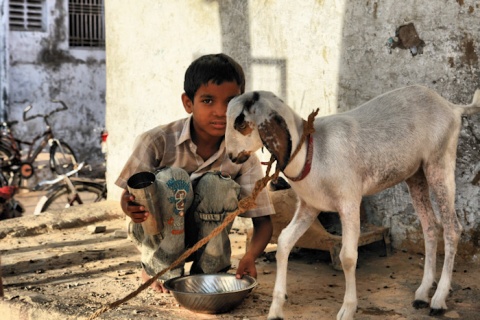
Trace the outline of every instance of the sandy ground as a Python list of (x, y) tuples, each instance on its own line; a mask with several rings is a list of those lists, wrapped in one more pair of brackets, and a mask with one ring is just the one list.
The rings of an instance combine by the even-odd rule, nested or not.
[[(106, 227), (106, 232), (93, 234), (85, 226), (70, 228), (56, 228), (32, 234), (11, 234), (0, 240), (0, 247), (6, 302), (18, 307), (18, 313), (9, 311), (5, 319), (85, 319), (103, 306), (126, 296), (140, 285), (139, 270), (139, 254), (129, 240), (117, 235), (124, 225), (123, 218), (95, 223)], [(389, 257), (382, 256), (380, 246), (371, 245), (360, 249), (357, 282), (359, 304), (356, 319), (432, 319), (428, 315), (429, 309), (415, 310), (411, 305), (414, 293), (421, 280), (423, 259), (422, 255), (396, 251)], [(286, 319), (334, 319), (341, 305), (344, 293), (344, 279), (342, 271), (335, 271), (329, 264), (329, 254), (321, 251), (305, 250), (295, 250), (290, 257), (288, 279), (288, 301), (285, 306)], [(226, 314), (212, 315), (194, 313), (181, 307), (170, 294), (159, 294), (148, 289), (119, 307), (102, 315), (100, 319), (265, 319), (270, 305), (276, 269), (274, 258), (274, 245), (257, 262), (259, 284), (239, 307)], [(457, 259), (451, 293), (447, 302), (450, 310), (438, 319), (480, 319), (480, 267)], [(232, 234), (233, 266), (237, 264), (245, 249), (245, 234), (240, 230)], [(30, 309), (30, 318), (21, 315)], [(440, 258), (438, 270), (440, 271), (442, 259)]]

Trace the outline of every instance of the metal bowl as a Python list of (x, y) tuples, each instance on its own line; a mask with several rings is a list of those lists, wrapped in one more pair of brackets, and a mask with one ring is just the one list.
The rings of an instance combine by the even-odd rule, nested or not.
[(164, 283), (164, 287), (171, 292), (180, 305), (194, 312), (214, 314), (223, 313), (230, 311), (240, 305), (249, 292), (257, 285), (256, 279), (245, 274), (242, 279), (236, 279), (234, 274), (221, 273), (223, 274), (201, 274), (175, 278), (168, 280)]

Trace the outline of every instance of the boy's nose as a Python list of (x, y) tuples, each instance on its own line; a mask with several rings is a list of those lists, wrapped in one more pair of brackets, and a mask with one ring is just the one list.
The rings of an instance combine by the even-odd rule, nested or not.
[(221, 103), (220, 105), (219, 103), (215, 109), (215, 111), (216, 115), (221, 116), (226, 116), (227, 106), (227, 104)]

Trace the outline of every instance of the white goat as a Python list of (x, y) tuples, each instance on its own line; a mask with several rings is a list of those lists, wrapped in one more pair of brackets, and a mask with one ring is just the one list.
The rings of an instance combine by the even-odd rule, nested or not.
[(480, 90), (476, 91), (472, 104), (467, 106), (456, 105), (447, 101), (430, 89), (420, 86), (411, 86), (386, 93), (348, 112), (317, 118), (314, 124), (315, 132), (312, 136), (313, 140), (307, 139), (296, 157), (291, 158), (292, 151), (300, 141), (305, 121), (274, 94), (265, 91), (249, 92), (235, 98), (229, 103), (227, 115), (226, 145), (229, 156), (233, 162), (242, 163), (255, 151), (264, 145), (277, 160), (277, 166), (288, 179), (299, 199), (298, 207), (290, 224), (280, 234), (277, 249), (277, 275), (268, 319), (284, 319), (283, 308), (286, 297), (286, 283), (288, 256), (292, 248), (321, 211), (339, 213), (342, 227), (342, 245), (340, 257), (346, 281), (346, 289), (343, 304), (336, 318), (346, 320), (353, 319), (357, 306), (355, 271), (358, 254), (357, 250), (360, 233), (360, 217), (359, 213), (362, 196), (374, 194), (406, 180), (417, 213), (421, 223), (425, 240), (425, 262), (423, 280), (415, 295), (414, 308), (428, 307), (428, 292), (434, 282), (436, 272), (437, 222), (429, 195), (429, 189), (435, 195), (444, 229), (445, 257), (442, 273), (437, 289), (430, 303), (430, 315), (441, 314), (447, 309), (445, 300), (449, 292), (457, 245), (462, 229), (454, 210), (455, 182), (454, 175), (457, 143), (461, 125), (461, 116), (480, 112)]

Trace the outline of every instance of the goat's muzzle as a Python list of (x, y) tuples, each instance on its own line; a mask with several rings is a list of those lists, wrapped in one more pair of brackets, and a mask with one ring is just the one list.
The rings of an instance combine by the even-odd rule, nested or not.
[(228, 155), (231, 161), (237, 164), (241, 164), (248, 160), (248, 159), (250, 156), (251, 152), (249, 152), (243, 151), (239, 153), (238, 156), (234, 157), (232, 153), (229, 153)]

